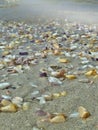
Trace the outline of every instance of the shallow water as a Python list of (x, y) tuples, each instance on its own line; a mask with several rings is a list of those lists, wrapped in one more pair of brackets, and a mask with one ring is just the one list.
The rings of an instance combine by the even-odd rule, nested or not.
[(98, 0), (87, 0), (83, 1), (79, 0), (60, 0), (62, 1), (56, 0), (52, 0), (48, 1), (44, 0), (21, 0), (16, 3), (19, 5), (14, 6), (10, 6), (2, 8), (0, 8), (0, 19), (3, 20), (19, 20), (24, 19), (29, 21), (34, 19), (34, 17), (44, 17), (48, 16), (51, 17), (55, 17), (59, 16), (63, 18), (67, 18), (72, 20), (76, 20), (84, 22), (97, 23), (98, 19)]

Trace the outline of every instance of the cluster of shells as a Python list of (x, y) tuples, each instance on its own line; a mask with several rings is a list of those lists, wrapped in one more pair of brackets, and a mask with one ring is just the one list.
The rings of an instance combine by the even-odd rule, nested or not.
[[(56, 22), (51, 22), (46, 26), (42, 25), (42, 26), (37, 25), (33, 26), (33, 27), (24, 23), (20, 23), (14, 22), (5, 23), (1, 21), (0, 26), (3, 26), (2, 31), (0, 34), (0, 47), (1, 51), (0, 62), (0, 70), (7, 70), (7, 74), (19, 73), (17, 74), (22, 73), (26, 69), (30, 70), (32, 66), (37, 64), (39, 59), (47, 59), (47, 57), (51, 55), (55, 58), (55, 62), (60, 65), (57, 65), (47, 65), (46, 69), (40, 71), (40, 77), (46, 77), (48, 82), (55, 85), (62, 85), (64, 80), (74, 80), (78, 78), (80, 82), (85, 82), (85, 83), (89, 82), (89, 77), (92, 77), (93, 80), (98, 77), (98, 66), (93, 65), (90, 61), (97, 61), (98, 59), (98, 55), (97, 50), (98, 52), (98, 48), (96, 45), (98, 41), (98, 35), (97, 37), (96, 27), (94, 26), (79, 25), (70, 23), (69, 24), (65, 22), (64, 25), (64, 29), (60, 29), (61, 26), (58, 21)], [(0, 111), (3, 112), (16, 112), (22, 109), (23, 110), (28, 110), (29, 108), (29, 102), (24, 102), (23, 98), (19, 97), (16, 97), (8, 99), (2, 98), (0, 102)], [(66, 118), (75, 117), (82, 117), (80, 118), (84, 119), (88, 118), (91, 115), (89, 111), (85, 108), (81, 106), (78, 108), (78, 112), (74, 114), (74, 113), (68, 116), (66, 114), (62, 113), (54, 113), (52, 114), (48, 113), (46, 117), (40, 120), (42, 122), (47, 121), (51, 123), (59, 123), (64, 122), (68, 119)], [(38, 100), (40, 100), (40, 104), (45, 104), (47, 100), (48, 101), (51, 101), (60, 97), (66, 96), (66, 91), (61, 91), (63, 92), (52, 93), (48, 95), (41, 96), (37, 96), (38, 92), (32, 93), (32, 97), (33, 96)], [(45, 44), (45, 47), (42, 48), (42, 50), (33, 52), (30, 45), (27, 46), (25, 51), (22, 47), (28, 43), (32, 43), (35, 45), (41, 46), (41, 45)], [(0, 89), (4, 89), (9, 88), (10, 84), (8, 83), (0, 83)], [(76, 58), (77, 58), (79, 64), (78, 69), (71, 61)], [(17, 55), (13, 54), (15, 50), (19, 51)], [(80, 75), (84, 76), (84, 79), (81, 79)], [(57, 69), (61, 66), (64, 66), (59, 69)], [(5, 38), (5, 41), (1, 40)], [(85, 81), (85, 77), (87, 78)], [(8, 31), (8, 33), (5, 32)], [(54, 31), (57, 30), (59, 31)], [(80, 70), (82, 71), (77, 71)]]
[(23, 98), (19, 97), (15, 97), (11, 99), (9, 100), (10, 99), (6, 99), (2, 98), (0, 104), (0, 111), (3, 112), (16, 112), (20, 110), (20, 109), (24, 110), (28, 110), (29, 108), (29, 102), (23, 102)]

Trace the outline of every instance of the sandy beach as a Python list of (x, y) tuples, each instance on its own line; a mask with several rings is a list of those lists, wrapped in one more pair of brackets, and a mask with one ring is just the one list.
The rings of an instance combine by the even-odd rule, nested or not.
[[(33, 14), (31, 8), (29, 9), (26, 8), (26, 3), (17, 6), (9, 8), (0, 8), (0, 130), (98, 130), (98, 118), (97, 114), (98, 108), (98, 86), (97, 88), (98, 80), (98, 47), (97, 45), (98, 41), (98, 37), (97, 12), (94, 10), (90, 12), (80, 12), (65, 10), (67, 11), (62, 10), (56, 11), (57, 7), (53, 10), (44, 11), (40, 8), (39, 10), (33, 9)], [(83, 18), (78, 15), (84, 16)]]

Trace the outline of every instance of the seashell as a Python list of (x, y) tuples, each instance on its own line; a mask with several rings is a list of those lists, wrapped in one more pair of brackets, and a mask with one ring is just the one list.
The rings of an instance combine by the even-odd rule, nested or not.
[(20, 73), (24, 72), (23, 71), (22, 68), (23, 70), (22, 65), (16, 65), (18, 66), (14, 67), (14, 71)]
[(25, 56), (23, 55), (28, 55), (28, 52), (24, 51), (23, 52), (19, 52), (19, 55)]
[(11, 86), (11, 84), (7, 82), (3, 83), (0, 83), (0, 89), (5, 89)]
[(0, 63), (0, 70), (4, 68), (5, 66), (4, 65)]
[(70, 114), (69, 118), (75, 118), (79, 116), (79, 113), (77, 112), (73, 112), (75, 113)]
[(33, 91), (35, 92), (31, 93), (31, 97), (32, 99), (38, 97), (39, 93), (39, 91)]
[(52, 96), (53, 94), (53, 98), (57, 98), (61, 96), (60, 93), (53, 93)]
[(13, 102), (16, 106), (21, 107), (23, 103), (23, 98), (19, 97), (14, 97), (12, 100), (12, 104)]
[(53, 71), (51, 73), (52, 76), (57, 77), (59, 74), (59, 72)]
[(44, 97), (46, 101), (50, 101), (53, 100), (53, 95), (44, 95)]
[(65, 121), (67, 117), (63, 114), (59, 114), (55, 116), (49, 120), (51, 123), (60, 123), (65, 122)]
[(42, 130), (44, 129), (36, 128), (38, 127), (33, 127), (33, 129), (31, 130)]
[(59, 49), (60, 48), (58, 44), (56, 43), (54, 43), (53, 46), (55, 49)]
[(51, 72), (51, 75), (57, 78), (65, 78), (65, 77), (64, 73), (65, 75), (65, 70), (63, 69), (58, 72), (55, 71)]
[(8, 100), (4, 99), (3, 98), (1, 102), (2, 106), (6, 106), (12, 103)]
[(8, 51), (4, 51), (2, 54), (2, 56), (6, 56), (7, 55), (11, 53)]
[(91, 70), (85, 73), (86, 76), (93, 76), (97, 75), (97, 71), (94, 69)]
[(61, 96), (66, 96), (67, 92), (66, 94), (66, 91), (63, 91), (61, 92), (60, 93)]
[(7, 100), (11, 100), (12, 97), (7, 95), (2, 95), (2, 98)]
[(49, 82), (57, 85), (61, 85), (62, 83), (59, 79), (52, 77), (48, 77)]
[(45, 97), (43, 96), (41, 97), (37, 97), (36, 100), (37, 98), (40, 102), (40, 104), (45, 104), (46, 102)]
[(17, 112), (18, 109), (17, 108), (15, 104), (11, 103), (8, 105), (0, 108), (0, 111), (5, 112)]
[(90, 114), (84, 107), (80, 106), (78, 109), (79, 115), (81, 118), (85, 119), (89, 117), (90, 115)]
[(40, 77), (47, 77), (47, 73), (45, 72), (40, 72)]
[(36, 111), (36, 114), (39, 116), (46, 116), (47, 114), (48, 113), (40, 109)]
[(60, 51), (56, 49), (57, 50), (54, 50), (53, 54), (56, 55), (60, 55), (62, 53)]
[(58, 60), (60, 61), (58, 62), (63, 63), (68, 63), (70, 61), (68, 59), (64, 58)]
[(76, 79), (76, 76), (74, 75), (66, 75), (67, 80), (68, 79), (72, 79), (70, 80), (75, 79)]
[(25, 110), (28, 110), (30, 106), (30, 103), (28, 102), (24, 102), (22, 107), (24, 111)]

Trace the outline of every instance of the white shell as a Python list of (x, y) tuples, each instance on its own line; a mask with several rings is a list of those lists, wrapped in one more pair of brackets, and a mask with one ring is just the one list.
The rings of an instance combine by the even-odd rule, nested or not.
[(21, 106), (23, 103), (23, 98), (19, 97), (15, 97), (12, 99), (12, 103), (16, 104), (18, 107), (22, 107)]
[(5, 89), (10, 86), (11, 86), (11, 84), (7, 82), (3, 83), (0, 83), (0, 89)]

